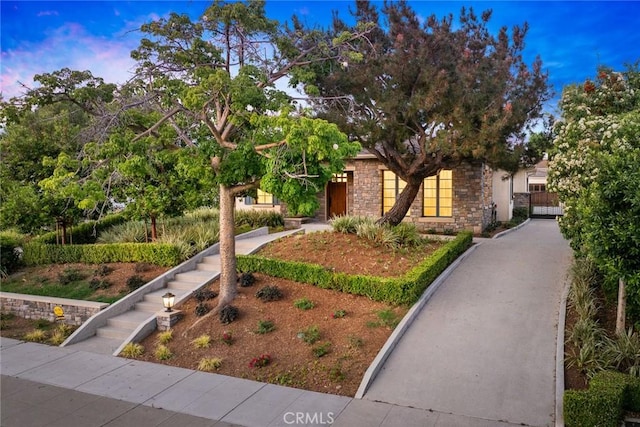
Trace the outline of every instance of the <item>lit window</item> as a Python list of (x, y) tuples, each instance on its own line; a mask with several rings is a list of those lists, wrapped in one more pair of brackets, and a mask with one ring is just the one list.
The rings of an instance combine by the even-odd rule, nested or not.
[(452, 177), (452, 170), (441, 170), (437, 175), (424, 179), (423, 206), (423, 216), (430, 217), (452, 217), (452, 211), (453, 188)]
[(347, 181), (347, 175), (346, 173), (342, 173), (340, 174), (333, 174), (331, 181), (331, 182), (342, 183), (346, 183)]
[(406, 186), (406, 182), (395, 175), (395, 173), (386, 169), (383, 173), (383, 214), (387, 212), (392, 208), (395, 203), (398, 196)]
[(258, 189), (257, 191), (257, 195), (256, 204), (261, 204), (274, 205), (274, 202), (273, 195), (271, 194)]

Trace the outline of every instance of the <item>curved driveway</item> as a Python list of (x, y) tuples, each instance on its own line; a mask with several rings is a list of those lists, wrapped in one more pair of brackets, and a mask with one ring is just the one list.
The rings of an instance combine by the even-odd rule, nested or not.
[(555, 392), (555, 363), (557, 326), (561, 295), (571, 258), (571, 250), (559, 231), (557, 223), (552, 220), (532, 220), (522, 228), (498, 239), (484, 240), (452, 273), (427, 303), (401, 339), (366, 393), (363, 399), (425, 410), (431, 413), (435, 426), (459, 425), (464, 426), (518, 424), (528, 426), (552, 426), (554, 422)]

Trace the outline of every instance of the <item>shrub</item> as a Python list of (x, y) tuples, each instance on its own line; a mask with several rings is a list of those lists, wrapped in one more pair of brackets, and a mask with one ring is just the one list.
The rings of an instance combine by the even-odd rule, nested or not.
[(294, 307), (305, 311), (311, 309), (315, 307), (315, 304), (310, 300), (306, 298), (302, 298), (294, 301)]
[(129, 277), (126, 282), (127, 287), (132, 291), (133, 291), (143, 286), (146, 282), (141, 276), (137, 275), (132, 275), (134, 276)]
[(120, 354), (122, 356), (128, 358), (135, 358), (141, 356), (144, 352), (144, 348), (141, 344), (131, 342), (127, 344), (126, 344)]
[(210, 357), (208, 358), (204, 358), (199, 361), (197, 369), (201, 371), (211, 372), (217, 370), (221, 367), (222, 363), (222, 359), (215, 357)]
[(320, 339), (320, 332), (317, 326), (313, 325), (302, 330), (298, 332), (297, 337), (301, 339), (308, 344), (313, 344)]
[(223, 332), (221, 340), (227, 345), (231, 345), (233, 342), (234, 341), (233, 336), (231, 332), (226, 331), (224, 332)]
[(361, 348), (364, 344), (364, 340), (361, 338), (357, 336), (351, 335), (348, 339), (349, 343), (349, 347), (354, 348)]
[(227, 324), (231, 323), (236, 320), (239, 316), (239, 311), (237, 307), (231, 305), (227, 305), (220, 311), (219, 315), (219, 319), (222, 324)]
[(366, 217), (360, 216), (339, 216), (333, 218), (330, 223), (334, 231), (339, 232), (345, 234), (356, 234), (358, 224), (365, 222), (369, 222), (372, 220)]
[(121, 262), (145, 262), (162, 266), (175, 266), (185, 259), (179, 248), (173, 245), (156, 243), (130, 243), (108, 244), (62, 245), (49, 245), (36, 242), (29, 242), (23, 246), (23, 260), (26, 265), (44, 265), (48, 264), (77, 263), (95, 264)]
[(92, 278), (92, 279), (89, 283), (89, 287), (93, 290), (107, 289), (112, 286), (112, 283), (107, 280), (103, 279), (96, 278)]
[(22, 263), (19, 247), (22, 245), (22, 238), (16, 233), (2, 232), (0, 235), (0, 270), (3, 276), (5, 276), (12, 273), (20, 267)]
[(96, 269), (94, 273), (97, 276), (104, 277), (108, 275), (115, 270), (107, 264), (100, 264)]
[(58, 274), (58, 280), (60, 284), (64, 285), (84, 279), (86, 276), (81, 272), (77, 269), (71, 268), (67, 268)]
[(343, 318), (346, 314), (345, 310), (340, 309), (335, 311), (332, 314), (332, 318), (336, 319), (337, 318)]
[(173, 353), (171, 351), (166, 345), (160, 344), (155, 348), (154, 355), (158, 360), (167, 360), (173, 357)]
[(26, 333), (23, 337), (24, 341), (37, 342), (43, 342), (47, 339), (47, 335), (45, 331), (41, 329), (34, 329), (33, 331)]
[(134, 271), (137, 273), (142, 273), (148, 271), (152, 269), (152, 264), (145, 262), (137, 262), (134, 267)]
[(315, 356), (319, 358), (324, 356), (329, 353), (329, 351), (331, 344), (330, 342), (325, 342), (323, 343), (318, 345), (312, 348), (312, 352)]
[(219, 295), (216, 292), (209, 289), (206, 289), (202, 288), (197, 290), (192, 293), (193, 298), (200, 303), (201, 303), (206, 300), (210, 300), (213, 299)]
[(393, 304), (411, 304), (417, 301), (429, 284), (452, 262), (472, 244), (472, 233), (464, 232), (437, 250), (428, 258), (401, 277), (391, 278), (386, 278), (358, 275), (349, 275), (342, 273), (336, 273), (318, 265), (284, 261), (256, 256), (238, 255), (237, 260), (239, 268), (244, 271), (258, 271), (273, 276), (311, 284), (326, 289), (334, 289), (342, 292), (365, 296), (376, 301), (383, 301)]
[(193, 340), (192, 339), (192, 343), (195, 347), (200, 349), (205, 348), (209, 348), (211, 339), (210, 336), (205, 334), (198, 337)]
[(633, 395), (635, 384), (634, 379), (629, 376), (618, 372), (604, 371), (595, 375), (592, 379), (588, 390), (567, 390), (564, 395), (564, 410), (565, 426), (570, 427), (619, 427), (624, 409), (633, 410), (635, 404), (640, 402), (640, 398)]
[[(70, 241), (75, 245), (84, 244), (92, 244), (96, 242), (98, 237), (102, 232), (125, 222), (126, 218), (120, 214), (111, 214), (97, 221), (87, 221), (69, 228), (68, 233)], [(53, 231), (39, 236), (34, 239), (36, 242), (44, 244), (56, 244), (57, 238), (57, 232)]]
[(385, 309), (377, 312), (377, 316), (379, 319), (381, 324), (389, 328), (393, 329), (397, 326), (401, 319), (390, 309)]
[(253, 285), (256, 281), (255, 277), (252, 273), (248, 272), (249, 273), (243, 273), (238, 277), (238, 281), (241, 287), (249, 287)]
[(255, 331), (259, 334), (265, 334), (271, 332), (275, 330), (275, 326), (273, 321), (269, 320), (259, 320), (257, 324), (257, 331)]
[(173, 339), (173, 332), (172, 330), (168, 330), (166, 331), (160, 332), (157, 337), (157, 339), (158, 343), (166, 345), (167, 344)]
[(271, 356), (268, 354), (263, 354), (261, 355), (253, 358), (249, 363), (249, 367), (254, 368), (259, 368), (267, 366), (271, 361)]
[(265, 286), (258, 291), (255, 296), (264, 302), (276, 301), (283, 298), (283, 294), (281, 290), (276, 286)]
[(197, 317), (201, 317), (207, 314), (210, 310), (210, 309), (208, 305), (202, 302), (201, 302), (195, 307), (194, 312), (196, 316)]

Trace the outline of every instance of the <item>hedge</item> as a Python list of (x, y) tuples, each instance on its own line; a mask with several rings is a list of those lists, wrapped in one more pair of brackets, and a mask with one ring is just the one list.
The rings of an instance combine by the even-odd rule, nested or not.
[[(71, 242), (74, 244), (91, 244), (96, 242), (97, 236), (101, 231), (125, 222), (126, 218), (121, 214), (112, 214), (98, 221), (88, 221), (68, 228), (71, 238)], [(44, 244), (56, 244), (58, 232), (52, 231), (54, 232), (48, 232), (33, 239), (33, 241)]]
[(619, 372), (609, 371), (604, 371), (595, 375), (592, 379), (588, 390), (567, 390), (564, 394), (564, 412), (565, 426), (570, 427), (619, 427), (625, 410), (634, 411), (640, 411), (640, 379)]
[(459, 234), (456, 238), (437, 250), (428, 258), (401, 277), (395, 278), (385, 278), (361, 275), (351, 275), (343, 273), (337, 273), (319, 265), (297, 262), (285, 261), (250, 255), (238, 255), (237, 260), (237, 266), (239, 270), (247, 272), (259, 272), (273, 276), (310, 284), (323, 288), (337, 290), (348, 293), (367, 296), (373, 300), (386, 302), (394, 304), (411, 304), (418, 300), (424, 291), (440, 273), (470, 246), (472, 242), (472, 233), (464, 232)]
[(130, 243), (106, 244), (78, 245), (48, 245), (30, 242), (24, 246), (23, 261), (25, 265), (38, 265), (58, 263), (83, 263), (94, 264), (118, 262), (144, 262), (162, 266), (174, 266), (183, 261), (180, 250), (177, 246), (168, 244)]

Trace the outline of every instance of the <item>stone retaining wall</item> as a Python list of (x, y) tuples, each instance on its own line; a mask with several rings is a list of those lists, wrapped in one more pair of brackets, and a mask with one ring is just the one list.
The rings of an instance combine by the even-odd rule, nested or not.
[[(67, 324), (74, 325), (80, 325), (92, 316), (100, 311), (110, 304), (104, 303), (61, 298), (0, 292), (0, 310), (4, 313), (13, 313), (18, 316), (29, 319), (45, 319), (51, 321), (60, 320)], [(58, 320), (54, 311), (55, 306), (63, 309), (63, 317)]]

